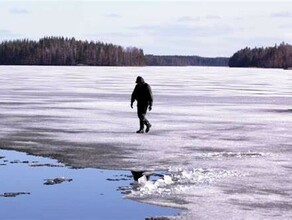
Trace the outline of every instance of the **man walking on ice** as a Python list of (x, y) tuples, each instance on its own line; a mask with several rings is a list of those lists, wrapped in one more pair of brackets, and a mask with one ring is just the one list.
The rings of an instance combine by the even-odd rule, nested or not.
[(152, 105), (153, 101), (152, 92), (150, 87), (144, 80), (141, 76), (138, 76), (136, 80), (136, 85), (132, 94), (131, 99), (131, 108), (133, 108), (133, 104), (136, 99), (137, 103), (137, 110), (138, 116), (140, 123), (140, 127), (138, 131), (135, 133), (144, 133), (144, 125), (146, 125), (146, 128), (145, 132), (148, 133), (150, 129), (151, 125), (149, 121), (147, 120), (145, 116), (146, 116), (147, 109), (152, 110)]

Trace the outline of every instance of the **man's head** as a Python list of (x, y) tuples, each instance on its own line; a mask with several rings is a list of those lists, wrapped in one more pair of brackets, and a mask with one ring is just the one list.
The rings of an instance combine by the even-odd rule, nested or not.
[(136, 80), (136, 83), (140, 85), (143, 85), (145, 83), (144, 79), (140, 76), (138, 76)]

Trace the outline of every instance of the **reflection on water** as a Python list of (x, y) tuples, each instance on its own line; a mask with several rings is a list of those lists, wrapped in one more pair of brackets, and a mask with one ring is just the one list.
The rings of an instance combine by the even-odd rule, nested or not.
[(55, 160), (39, 157), (29, 156), (23, 153), (1, 150), (0, 153), (0, 177), (1, 181), (0, 190), (0, 195), (1, 219), (128, 219), (142, 219), (152, 216), (159, 216), (174, 215), (178, 213), (178, 210), (167, 208), (162, 208), (135, 202), (130, 200), (123, 199), (121, 194), (119, 188), (123, 186), (130, 186), (133, 180), (130, 172), (124, 171), (99, 170), (95, 169), (71, 169), (62, 165)]

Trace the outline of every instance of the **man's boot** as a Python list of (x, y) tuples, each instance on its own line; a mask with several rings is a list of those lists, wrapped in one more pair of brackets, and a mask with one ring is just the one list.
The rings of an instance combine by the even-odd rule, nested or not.
[(145, 130), (147, 134), (149, 132), (152, 125), (148, 122), (146, 125), (146, 130)]
[(144, 121), (143, 120), (139, 118), (140, 120), (139, 119), (140, 124), (140, 128), (137, 132), (136, 130), (136, 133), (144, 133)]
[(144, 129), (139, 129), (141, 130), (136, 131), (136, 133), (144, 133)]

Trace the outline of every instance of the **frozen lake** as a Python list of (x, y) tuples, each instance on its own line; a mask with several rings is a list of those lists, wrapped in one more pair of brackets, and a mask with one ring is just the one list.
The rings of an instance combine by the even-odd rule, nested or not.
[[(182, 219), (287, 219), (292, 218), (292, 159), (292, 72), (274, 69), (241, 69), (198, 67), (70, 67), (60, 67), (0, 66), (0, 101), (1, 115), (0, 149), (13, 149), (54, 158), (70, 166), (88, 168), (127, 170), (167, 171), (165, 177), (157, 181), (142, 181), (140, 188), (125, 196), (127, 198), (144, 202), (186, 209), (181, 214)], [(138, 120), (135, 109), (130, 109), (130, 96), (135, 84), (135, 80), (138, 75), (142, 76), (152, 87), (154, 98), (153, 110), (146, 115), (153, 126), (149, 134), (135, 134), (138, 127)]]

